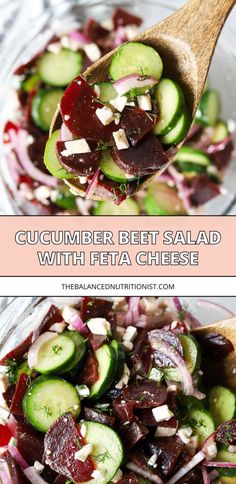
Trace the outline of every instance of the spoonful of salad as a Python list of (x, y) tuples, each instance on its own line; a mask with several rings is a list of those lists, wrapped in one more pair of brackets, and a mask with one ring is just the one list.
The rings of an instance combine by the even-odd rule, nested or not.
[[(168, 166), (174, 159), (178, 161), (178, 151), (184, 141), (196, 112), (205, 84), (211, 60), (218, 37), (235, 0), (191, 0), (187, 5), (165, 20), (137, 36), (134, 41), (125, 43), (100, 59), (81, 75), (73, 80), (62, 97), (59, 107), (54, 116), (44, 158), (47, 169), (56, 177), (65, 181), (76, 195), (97, 200), (111, 200), (117, 204), (152, 183)], [(213, 93), (206, 95), (200, 105), (202, 122), (210, 123), (219, 109)]]

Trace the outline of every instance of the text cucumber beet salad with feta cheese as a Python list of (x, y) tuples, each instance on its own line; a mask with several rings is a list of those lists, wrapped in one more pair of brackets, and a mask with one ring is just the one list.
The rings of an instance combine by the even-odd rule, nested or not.
[(178, 298), (136, 297), (105, 299), (84, 297), (74, 306), (57, 307), (52, 305), (36, 330), (28, 335), (27, 339), (1, 359), (3, 392), (1, 398), (0, 450), (1, 454), (0, 476), (2, 484), (43, 483), (67, 484), (84, 482), (93, 484), (118, 483), (122, 484), (157, 483), (234, 483), (236, 478), (236, 422), (235, 418), (236, 393), (219, 383), (219, 372), (215, 369), (234, 349), (232, 343), (220, 334), (209, 333), (196, 339), (191, 331), (200, 324), (190, 311), (183, 306)]
[[(5, 128), (6, 160), (11, 182), (9, 188), (14, 199), (24, 213), (34, 214), (68, 213), (86, 215), (134, 215), (145, 214), (150, 215), (187, 214), (220, 194), (223, 175), (232, 157), (233, 150), (232, 125), (220, 119), (220, 98), (217, 91), (206, 87), (195, 120), (190, 129), (191, 121), (185, 97), (181, 88), (174, 80), (166, 78), (160, 55), (152, 47), (132, 41), (143, 21), (139, 18), (119, 8), (114, 11), (113, 18), (100, 24), (92, 18), (82, 27), (65, 35), (52, 38), (41, 52), (25, 65), (19, 67), (16, 72), (19, 83), (16, 112)], [(81, 76), (82, 72), (102, 56), (122, 44), (112, 59), (108, 79), (96, 85), (91, 85)], [(178, 152), (173, 162), (161, 176), (144, 191), (132, 195), (146, 177), (164, 169), (175, 152), (176, 145), (187, 136), (185, 144)], [(59, 105), (62, 120), (48, 141), (48, 134), (54, 113)], [(86, 192), (86, 199), (76, 196), (66, 183), (74, 185)], [(90, 197), (105, 200), (96, 203)]]

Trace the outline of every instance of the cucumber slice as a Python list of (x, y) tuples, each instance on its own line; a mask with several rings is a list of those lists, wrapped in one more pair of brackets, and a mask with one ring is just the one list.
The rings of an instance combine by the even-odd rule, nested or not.
[(83, 358), (86, 350), (86, 343), (83, 337), (76, 331), (67, 331), (63, 333), (63, 335), (72, 340), (76, 348), (76, 351), (73, 360), (65, 367), (60, 371), (60, 374), (69, 373), (74, 373), (77, 369)]
[(219, 450), (215, 459), (216, 461), (227, 462), (236, 463), (236, 454), (233, 454), (227, 451), (227, 450), (223, 448)]
[(191, 177), (195, 176), (200, 173), (206, 173), (206, 168), (205, 166), (187, 162), (179, 162), (175, 165), (177, 165), (178, 170), (185, 174), (186, 177)]
[(139, 208), (137, 204), (133, 199), (130, 198), (125, 200), (122, 204), (118, 206), (111, 202), (107, 201), (103, 201), (99, 202), (93, 210), (93, 215), (98, 216), (133, 216), (141, 214)]
[(189, 111), (186, 106), (182, 114), (174, 127), (171, 131), (161, 138), (161, 143), (166, 145), (177, 144), (184, 140), (189, 130), (191, 123), (191, 119)]
[(53, 192), (53, 197), (51, 197), (52, 202), (58, 206), (66, 210), (70, 210), (77, 211), (78, 209), (76, 202), (76, 196), (71, 193), (69, 189), (66, 185), (62, 185), (55, 191), (55, 195)]
[(164, 183), (156, 182), (149, 186), (146, 191), (144, 201), (144, 207), (147, 215), (186, 215), (186, 211), (181, 200), (178, 196), (176, 189), (170, 187)]
[(229, 482), (229, 484), (235, 482), (236, 482), (236, 469), (232, 468), (218, 468), (217, 470), (220, 476), (220, 478), (224, 477), (230, 478), (235, 480), (229, 481), (222, 481), (225, 482)]
[(118, 341), (114, 340), (111, 343), (111, 345), (115, 351), (116, 352), (117, 360), (117, 365), (115, 373), (115, 381), (113, 382), (118, 382), (121, 378), (124, 372), (124, 367), (126, 359), (126, 355), (123, 347)]
[(184, 97), (183, 92), (179, 85), (176, 82), (166, 78), (167, 79), (162, 79), (156, 87), (155, 94), (160, 113), (160, 118), (154, 128), (154, 133), (157, 135), (165, 135), (172, 131), (181, 116), (183, 112), (184, 106)]
[(116, 98), (118, 94), (116, 90), (111, 82), (101, 82), (95, 85), (96, 87), (97, 85), (100, 91), (99, 99), (103, 102), (108, 102)]
[(63, 49), (57, 53), (46, 52), (39, 61), (38, 66), (38, 72), (41, 80), (47, 84), (54, 86), (61, 87), (66, 86), (83, 71), (83, 58), (81, 52), (75, 52), (71, 50), (67, 49)]
[(114, 379), (117, 362), (117, 358), (115, 350), (110, 345), (104, 344), (99, 349), (95, 351), (95, 355), (97, 359), (98, 363), (98, 368), (99, 378), (97, 382), (91, 386), (90, 391), (90, 398), (94, 400), (99, 398), (108, 390), (112, 383)]
[(42, 432), (46, 432), (57, 418), (64, 413), (70, 411), (76, 419), (80, 412), (80, 400), (76, 389), (70, 383), (56, 377), (47, 377), (43, 376), (36, 379), (29, 388), (23, 399), (23, 411), (28, 421), (38, 430)]
[(218, 91), (210, 89), (207, 89), (203, 94), (201, 98), (199, 106), (197, 110), (196, 117), (196, 122), (204, 126), (215, 126), (217, 121), (219, 117), (221, 107), (220, 98)]
[(220, 484), (236, 484), (236, 477), (225, 476), (221, 475), (219, 481), (216, 481)]
[(218, 143), (222, 141), (227, 137), (228, 133), (229, 133), (227, 124), (223, 121), (219, 121), (216, 126), (215, 125), (214, 132), (212, 138), (212, 143)]
[(206, 167), (211, 164), (211, 160), (209, 156), (202, 151), (198, 149), (186, 146), (183, 146), (178, 152), (175, 157), (174, 160), (175, 162), (188, 163), (192, 163), (198, 165), (200, 165)]
[(82, 421), (86, 428), (85, 438), (87, 444), (92, 444), (93, 448), (91, 455), (92, 459), (95, 461), (96, 469), (100, 471), (101, 475), (101, 478), (93, 479), (84, 484), (106, 484), (110, 482), (123, 462), (124, 456), (124, 451), (122, 443), (117, 433), (112, 429), (103, 424), (97, 423), (98, 422)]
[(40, 82), (39, 76), (36, 74), (35, 74), (23, 80), (21, 84), (21, 88), (26, 92), (30, 92), (39, 88)]
[(157, 51), (153, 48), (144, 44), (136, 42), (128, 42), (120, 47), (113, 57), (110, 68), (110, 75), (113, 80), (117, 80), (123, 77), (127, 76), (131, 74), (135, 74), (152, 77), (158, 80), (161, 78), (163, 70), (163, 64), (162, 60)]
[(33, 99), (31, 114), (32, 112), (32, 117), (36, 125), (45, 131), (49, 131), (53, 117), (63, 94), (63, 90), (57, 89), (52, 90), (40, 90)]
[(44, 155), (44, 163), (50, 173), (57, 178), (62, 179), (67, 179), (74, 178), (74, 175), (71, 174), (66, 171), (61, 165), (58, 159), (56, 152), (56, 145), (59, 140), (60, 134), (60, 130), (57, 130), (51, 135), (46, 144)]
[(26, 359), (25, 361), (21, 363), (17, 369), (17, 382), (21, 374), (31, 375), (33, 371), (28, 365), (28, 361)]
[(215, 386), (210, 390), (209, 395), (209, 409), (212, 416), (214, 420), (216, 427), (217, 427), (225, 421), (233, 419), (235, 414), (236, 406), (236, 394), (228, 388), (221, 386)]
[(76, 353), (76, 348), (72, 339), (62, 334), (56, 336), (43, 344), (38, 353), (37, 361), (37, 365), (35, 367), (36, 371), (43, 374), (49, 374), (62, 371), (64, 369), (74, 360)]
[[(183, 350), (184, 358), (187, 367), (190, 373), (192, 374), (199, 369), (201, 357), (200, 356), (200, 348), (198, 343), (194, 337), (190, 335), (183, 335), (181, 334), (177, 336), (180, 340)], [(164, 373), (166, 379), (175, 381), (180, 383), (181, 379), (181, 376), (178, 370), (170, 368), (166, 368)]]
[(202, 408), (194, 407), (190, 410), (189, 415), (189, 423), (190, 425), (193, 429), (193, 433), (199, 437), (199, 445), (201, 445), (204, 441), (210, 434), (214, 432), (215, 428), (214, 422), (209, 412)]
[(102, 158), (100, 162), (100, 167), (103, 173), (110, 179), (117, 182), (124, 183), (125, 183), (129, 182), (135, 178), (135, 177), (132, 176), (128, 174), (117, 165), (113, 160), (109, 151), (104, 151), (102, 155)]

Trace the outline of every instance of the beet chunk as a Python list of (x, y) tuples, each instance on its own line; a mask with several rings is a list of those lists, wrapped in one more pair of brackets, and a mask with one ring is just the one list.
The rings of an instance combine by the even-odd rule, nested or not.
[(129, 423), (133, 420), (134, 416), (133, 411), (133, 405), (131, 402), (123, 400), (122, 396), (117, 397), (113, 402), (113, 409), (115, 414), (117, 418), (121, 424)]
[(114, 13), (113, 16), (113, 20), (114, 28), (116, 29), (120, 26), (134, 25), (139, 26), (141, 25), (143, 21), (142, 20), (141, 18), (130, 13), (125, 10), (121, 9), (122, 8), (117, 8)]
[(131, 423), (124, 426), (120, 429), (123, 439), (124, 445), (125, 443), (126, 448), (131, 448), (146, 437), (149, 432), (147, 427), (141, 422), (137, 419), (132, 422)]
[(90, 297), (83, 297), (81, 301), (80, 309), (81, 313), (81, 317), (83, 321), (85, 321), (89, 319), (100, 317), (106, 317), (110, 310), (111, 310), (113, 303), (112, 301), (103, 300), (101, 299), (97, 299)]
[(146, 442), (146, 446), (150, 454), (150, 455), (157, 454), (157, 466), (161, 471), (164, 476), (168, 476), (173, 473), (174, 469), (177, 464), (178, 460), (184, 449), (183, 444), (179, 443), (176, 438), (172, 438), (168, 437), (169, 438), (163, 438), (153, 439)]
[(156, 122), (156, 116), (151, 116), (144, 111), (137, 107), (131, 109), (129, 108), (125, 108), (122, 114), (121, 121), (121, 126), (125, 131), (128, 138), (133, 146), (136, 146), (138, 142), (140, 142), (146, 134), (150, 132), (154, 126)]
[(44, 332), (48, 331), (53, 324), (63, 322), (63, 319), (60, 311), (55, 305), (51, 305), (51, 306), (48, 311), (41, 324), (39, 330), (40, 334), (44, 333)]
[(94, 175), (98, 167), (99, 162), (100, 158), (100, 154), (99, 151), (93, 151), (88, 153), (74, 154), (67, 156), (63, 154), (66, 149), (66, 143), (61, 141), (57, 142), (57, 156), (61, 165), (69, 172), (77, 176), (90, 176)]
[(83, 77), (80, 76), (74, 79), (63, 95), (61, 102), (61, 113), (65, 124), (74, 135), (80, 138), (108, 141), (112, 138), (112, 133), (118, 128), (113, 121), (105, 127), (98, 118), (95, 111), (103, 106), (101, 104), (97, 99), (96, 93), (93, 89)]
[(10, 411), (13, 415), (17, 415), (24, 416), (23, 411), (22, 404), (24, 396), (28, 388), (28, 380), (29, 376), (25, 374), (21, 374), (17, 383), (14, 395), (12, 401), (10, 409)]
[(223, 444), (227, 445), (231, 445), (231, 444), (235, 445), (236, 441), (236, 419), (234, 419), (225, 422), (219, 426), (216, 432), (216, 441)]
[(4, 455), (3, 457), (6, 461), (8, 468), (11, 480), (11, 484), (25, 484), (30, 482), (26, 477), (20, 467), (12, 457), (10, 453), (7, 451)]
[(95, 355), (93, 351), (89, 350), (87, 353), (86, 359), (85, 359), (83, 367), (78, 376), (79, 382), (82, 384), (89, 385), (93, 385), (97, 381), (99, 377), (98, 370), (98, 363)]
[(123, 398), (129, 402), (132, 403), (133, 407), (138, 408), (151, 408), (162, 405), (166, 402), (167, 398), (167, 391), (163, 384), (158, 386), (156, 382), (149, 380), (142, 380), (141, 383), (131, 384), (126, 387), (123, 392)]
[(202, 352), (204, 357), (209, 359), (218, 361), (223, 359), (227, 357), (234, 349), (233, 345), (230, 340), (229, 340), (222, 335), (217, 333), (212, 332), (198, 338), (201, 346)]
[(98, 43), (99, 40), (109, 35), (109, 31), (106, 29), (94, 19), (89, 19), (87, 23), (84, 28), (84, 33), (89, 39), (92, 42)]
[(194, 177), (191, 183), (191, 188), (193, 192), (191, 195), (191, 201), (194, 206), (197, 206), (205, 204), (205, 203), (214, 198), (220, 194), (220, 186), (210, 181), (208, 176), (204, 174), (201, 174)]
[(133, 147), (129, 147), (128, 149), (118, 150), (117, 148), (113, 148), (112, 153), (113, 158), (115, 162), (122, 169), (127, 173), (131, 175), (141, 176), (153, 174), (163, 167), (168, 163), (168, 159), (164, 151), (162, 146), (154, 134), (148, 133), (137, 146)]
[(92, 408), (84, 407), (83, 414), (84, 412), (84, 418), (87, 420), (97, 422), (108, 426), (113, 427), (115, 422), (115, 417), (111, 416), (112, 415), (102, 413), (97, 410)]
[(85, 445), (78, 426), (71, 413), (66, 413), (57, 419), (46, 434), (44, 440), (44, 447), (45, 451), (44, 456), (45, 461), (52, 469), (60, 474), (64, 475), (69, 479), (75, 482), (83, 482), (91, 479), (91, 475), (94, 469), (93, 462), (89, 456), (84, 462), (74, 458), (75, 454), (78, 450), (78, 441), (83, 445)]
[(120, 480), (119, 479), (118, 484), (139, 484), (139, 480), (137, 476), (136, 476), (134, 472), (131, 472), (127, 474), (124, 474)]
[(33, 333), (29, 333), (31, 334), (18, 346), (11, 351), (0, 360), (0, 365), (7, 366), (8, 366), (8, 360), (11, 359), (16, 360), (22, 357), (28, 350), (32, 342), (32, 337)]
[(99, 348), (107, 341), (107, 337), (104, 335), (95, 335), (90, 333), (89, 335), (88, 333), (88, 339), (91, 345), (93, 350), (95, 351)]

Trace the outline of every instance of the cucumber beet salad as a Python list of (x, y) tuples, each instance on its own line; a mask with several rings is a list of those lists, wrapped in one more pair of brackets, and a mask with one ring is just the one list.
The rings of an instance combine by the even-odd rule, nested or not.
[[(17, 90), (17, 106), (5, 129), (7, 185), (17, 207), (27, 214), (53, 214), (62, 213), (86, 215), (148, 215), (191, 214), (198, 208), (222, 193), (221, 184), (224, 173), (232, 159), (233, 149), (233, 123), (222, 120), (220, 116), (220, 96), (216, 90), (208, 86), (203, 94), (195, 119), (191, 120), (183, 90), (176, 80), (167, 78), (159, 52), (150, 46), (134, 41), (142, 23), (142, 19), (118, 7), (114, 12), (112, 18), (100, 23), (91, 18), (77, 29), (63, 35), (56, 35), (48, 41), (44, 50), (36, 54), (34, 58), (16, 70)], [(81, 75), (86, 69), (115, 47), (119, 47), (112, 58), (107, 77), (101, 82), (93, 85)], [(159, 171), (164, 172), (145, 190), (139, 191), (140, 184)], [(50, 138), (49, 129), (58, 106), (59, 113)], [(186, 138), (184, 146), (177, 152), (177, 145)], [(169, 160), (175, 158), (168, 167)]]
[(196, 330), (200, 323), (178, 298), (138, 297), (92, 298), (83, 296), (73, 305), (47, 305), (37, 327), (20, 344), (1, 359), (1, 385), (3, 389), (0, 398), (0, 448), (1, 454), (0, 477), (2, 484), (43, 483), (67, 484), (78, 483), (104, 484), (109, 483), (132, 484), (153, 483), (233, 483), (236, 476), (236, 396), (233, 390), (222, 385), (216, 365), (222, 364), (234, 349), (232, 343), (222, 335), (209, 332), (201, 337)]

